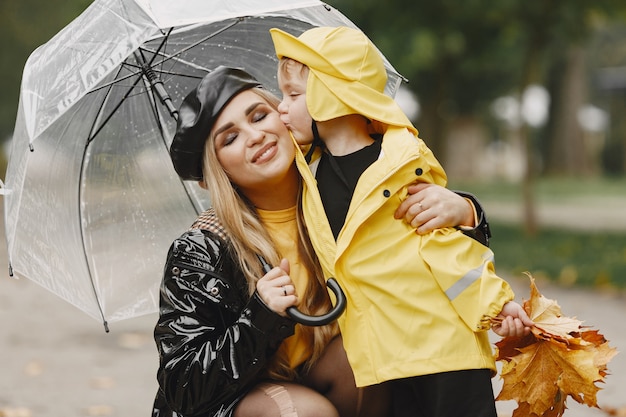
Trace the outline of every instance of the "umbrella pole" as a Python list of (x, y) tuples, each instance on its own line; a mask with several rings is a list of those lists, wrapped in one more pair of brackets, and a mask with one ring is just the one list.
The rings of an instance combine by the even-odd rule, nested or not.
[(170, 96), (165, 89), (162, 81), (156, 74), (150, 65), (145, 59), (142, 54), (135, 50), (135, 57), (142, 70), (142, 71), (149, 83), (152, 90), (159, 99), (160, 102), (165, 106), (172, 117), (176, 120), (178, 120), (178, 112), (174, 105)]

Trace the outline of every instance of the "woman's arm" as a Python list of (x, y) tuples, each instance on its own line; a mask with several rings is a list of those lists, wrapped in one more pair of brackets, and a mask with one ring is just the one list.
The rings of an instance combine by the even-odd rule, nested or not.
[(455, 192), (439, 185), (420, 183), (408, 187), (409, 196), (400, 204), (395, 214), (396, 219), (404, 218), (420, 234), (424, 234), (439, 228), (452, 227), (458, 227), (467, 235), (487, 246), (491, 235), (486, 217), (481, 205), (473, 195), (463, 192)]
[(246, 280), (226, 252), (225, 242), (205, 231), (195, 230), (187, 233), (173, 243), (168, 255), (160, 296), (160, 314), (154, 333), (160, 357), (160, 365), (157, 377), (162, 392), (169, 406), (175, 411), (184, 415), (199, 415), (232, 401), (244, 392), (251, 383), (255, 381), (282, 341), (294, 332), (294, 323), (270, 310), (256, 294), (248, 300)]
[(489, 246), (489, 240), (492, 235), (486, 215), (482, 206), (476, 197), (469, 193), (456, 190), (455, 193), (467, 200), (472, 206), (474, 213), (474, 222), (471, 224), (460, 223), (457, 227), (466, 235), (473, 238), (487, 247)]

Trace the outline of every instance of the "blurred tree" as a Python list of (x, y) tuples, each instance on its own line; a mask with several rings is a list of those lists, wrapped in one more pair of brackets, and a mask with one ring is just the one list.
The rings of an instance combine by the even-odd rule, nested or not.
[(602, 20), (589, 48), (588, 58), (589, 66), (595, 69), (589, 75), (592, 84), (596, 87), (592, 92), (592, 99), (610, 115), (609, 126), (601, 156), (602, 166), (606, 174), (612, 175), (623, 175), (626, 171), (626, 120), (623, 116), (626, 112), (626, 44), (624, 40), (626, 36), (626, 12), (622, 6), (621, 19), (608, 21)]
[[(330, 4), (338, 8), (366, 32), (397, 69), (410, 80), (409, 88), (419, 97), (422, 112), (417, 124), (421, 135), (438, 156), (445, 156), (444, 145), (451, 123), (462, 117), (485, 118), (487, 108), (496, 97), (513, 93), (519, 98), (530, 84), (549, 85), (552, 95), (549, 134), (541, 136), (533, 133), (527, 124), (521, 124), (517, 135), (524, 144), (526, 156), (526, 172), (522, 189), (527, 232), (532, 235), (537, 230), (534, 212), (533, 178), (539, 171), (538, 153), (544, 149), (545, 164), (553, 172), (580, 172), (583, 150), (581, 133), (576, 112), (586, 98), (585, 82), (585, 42), (590, 38), (600, 17), (606, 18), (623, 14), (626, 4), (623, 0), (557, 0), (534, 2), (519, 0), (504, 0), (497, 2), (483, 0), (423, 2), (404, 0), (389, 0), (385, 2), (370, 0), (330, 0)], [(543, 138), (544, 143), (538, 143), (537, 138)]]
[[(586, 42), (594, 31), (607, 26), (610, 19), (626, 15), (626, 3), (622, 0), (556, 0), (537, 2), (517, 0), (502, 0), (498, 2), (483, 0), (420, 2), (405, 0), (329, 0), (330, 4), (338, 8), (366, 32), (400, 72), (410, 80), (408, 86), (420, 100), (421, 110), (417, 124), (421, 135), (440, 158), (446, 159), (446, 138), (459, 120), (481, 124), (488, 118), (489, 106), (496, 97), (513, 93), (519, 96), (530, 83), (546, 84), (552, 95), (550, 125), (527, 141), (530, 173), (539, 171), (538, 163), (531, 158), (539, 150), (543, 153), (543, 166), (551, 173), (581, 172), (582, 139), (575, 112), (588, 95), (580, 81), (585, 77)], [(22, 68), (29, 54), (39, 45), (46, 41), (92, 2), (88, 0), (49, 1), (23, 0), (19, 2), (0, 2), (0, 33), (5, 41), (0, 54), (0, 73), (8, 87), (0, 99), (0, 142), (8, 137), (14, 127)], [(611, 149), (626, 149), (626, 127), (613, 124), (609, 141)], [(519, 132), (524, 137), (531, 133), (523, 129)], [(612, 107), (617, 108), (620, 100), (614, 100)]]
[(587, 99), (585, 45), (591, 38), (599, 17), (605, 18), (623, 13), (626, 8), (624, 2), (613, 0), (599, 0), (591, 3), (584, 0), (554, 0), (547, 2), (519, 2), (512, 18), (524, 46), (522, 72), (518, 91), (522, 92), (531, 84), (548, 85), (551, 99), (548, 129), (543, 138), (546, 143), (542, 145), (534, 142), (527, 124), (521, 124), (519, 135), (525, 144), (527, 166), (522, 186), (526, 232), (530, 235), (536, 234), (537, 226), (533, 188), (534, 178), (539, 172), (537, 150), (542, 148), (546, 150), (544, 163), (545, 171), (552, 174), (581, 175), (589, 174), (591, 170), (582, 131), (577, 114)]
[(329, 2), (343, 12), (361, 28), (365, 31), (399, 71), (409, 80), (408, 87), (419, 97), (421, 110), (418, 126), (421, 135), (437, 155), (443, 156), (445, 152), (445, 142), (450, 122), (459, 116), (473, 116), (486, 110), (494, 98), (511, 90), (512, 80), (519, 78), (521, 62), (519, 39), (509, 24), (516, 2), (511, 0), (496, 2), (485, 0), (459, 1), (447, 0), (432, 2), (415, 2), (407, 0), (392, 0), (385, 2), (369, 0), (337, 0)]
[[(549, 71), (546, 77), (552, 99), (551, 118), (543, 139), (546, 143), (543, 147), (545, 162), (545, 173), (553, 175), (579, 176), (593, 174), (596, 163), (592, 160), (593, 155), (584, 139), (584, 133), (578, 118), (578, 112), (591, 98), (589, 88), (593, 89), (598, 83), (589, 82), (589, 74), (597, 73), (598, 67), (603, 65), (598, 58), (591, 60), (587, 59), (587, 54), (595, 54), (596, 47), (592, 44), (597, 34), (601, 32), (614, 21), (626, 13), (626, 2), (613, 0), (603, 0), (590, 3), (584, 0), (562, 1), (555, 25), (555, 29), (548, 56)], [(608, 53), (613, 56), (619, 49), (613, 43)], [(622, 59), (622, 65), (626, 64)]]
[(9, 138), (13, 130), (17, 111), (21, 78), (25, 62), (34, 49), (48, 40), (57, 32), (85, 9), (92, 2), (88, 0), (53, 0), (42, 2), (38, 0), (29, 0), (11, 1), (3, 0), (0, 4), (0, 37), (3, 41), (3, 45), (0, 51), (0, 76), (4, 81), (5, 88), (3, 94), (0, 98), (0, 143)]

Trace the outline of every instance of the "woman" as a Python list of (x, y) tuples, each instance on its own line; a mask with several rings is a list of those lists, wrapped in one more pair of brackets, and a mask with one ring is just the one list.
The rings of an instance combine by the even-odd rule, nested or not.
[[(182, 103), (176, 135), (170, 150), (174, 166), (182, 179), (199, 181), (210, 194), (214, 207), (201, 215), (190, 229), (173, 242), (168, 253), (160, 297), (160, 315), (154, 333), (160, 357), (158, 376), (159, 387), (153, 413), (153, 417), (178, 416), (385, 416), (387, 409), (387, 391), (384, 385), (367, 388), (370, 392), (357, 389), (335, 324), (317, 327), (297, 326), (286, 314), (287, 307), (296, 306), (304, 313), (319, 314), (327, 311), (331, 304), (320, 269), (303, 225), (299, 208), (300, 178), (294, 164), (295, 150), (294, 145), (276, 110), (278, 100), (262, 89), (258, 82), (242, 70), (220, 67), (205, 77)], [(260, 258), (276, 266), (265, 274)]]

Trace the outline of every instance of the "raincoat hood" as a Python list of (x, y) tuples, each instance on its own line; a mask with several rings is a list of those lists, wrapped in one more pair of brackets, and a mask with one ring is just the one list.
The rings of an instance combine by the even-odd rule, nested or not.
[(201, 80), (198, 86), (185, 97), (180, 107), (176, 133), (170, 147), (170, 156), (174, 167), (179, 176), (184, 180), (194, 180), (198, 181), (203, 179), (202, 162), (205, 142), (215, 122), (222, 110), (233, 98), (241, 92), (262, 85), (256, 79), (246, 72), (240, 69), (219, 66)]
[(271, 28), (270, 32), (278, 58), (291, 58), (309, 67), (306, 100), (308, 109), (312, 118), (317, 121), (324, 121), (351, 114), (359, 114), (387, 125), (406, 127), (417, 135), (417, 131), (393, 98), (384, 93), (387, 75), (381, 54), (362, 31), (348, 27), (318, 27), (306, 31), (297, 38), (277, 28)]

